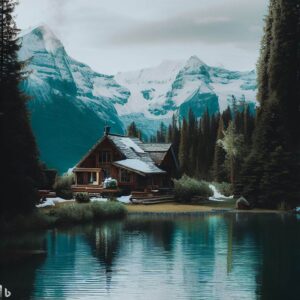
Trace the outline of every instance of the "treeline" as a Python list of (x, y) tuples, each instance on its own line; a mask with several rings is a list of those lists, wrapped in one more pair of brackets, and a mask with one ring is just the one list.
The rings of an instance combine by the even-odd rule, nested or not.
[[(157, 135), (150, 138), (150, 142), (157, 143), (172, 143), (176, 155), (180, 164), (180, 172), (179, 176), (185, 174), (189, 176), (210, 181), (223, 182), (231, 182), (233, 185), (238, 175), (238, 170), (247, 151), (251, 146), (255, 120), (255, 115), (251, 112), (249, 107), (246, 104), (242, 109), (235, 106), (228, 108), (220, 114), (210, 115), (208, 111), (198, 120), (191, 109), (187, 117), (179, 120), (173, 115), (171, 124), (167, 127), (165, 124), (161, 123), (160, 129), (157, 131)], [(130, 136), (141, 137), (141, 133), (133, 122), (128, 128), (128, 133)]]

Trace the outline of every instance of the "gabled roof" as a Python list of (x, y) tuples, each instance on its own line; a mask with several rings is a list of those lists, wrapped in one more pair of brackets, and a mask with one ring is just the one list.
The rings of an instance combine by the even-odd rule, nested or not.
[(131, 171), (136, 172), (142, 175), (153, 174), (162, 174), (166, 173), (166, 172), (160, 169), (153, 164), (152, 163), (150, 164), (140, 159), (124, 159), (126, 160), (117, 161), (113, 163), (115, 165), (119, 167), (127, 169)]
[[(144, 145), (142, 141), (137, 138), (120, 136), (118, 135), (112, 135), (110, 134), (106, 136), (114, 143), (121, 153), (125, 156), (126, 160), (123, 160), (120, 165), (120, 161), (114, 163), (124, 167), (129, 163), (131, 166), (131, 170), (133, 171), (135, 170), (141, 173), (148, 174), (160, 174), (165, 172), (156, 166), (149, 153), (143, 149)], [(141, 169), (146, 169), (145, 165), (149, 166), (148, 167), (146, 172), (137, 167), (139, 165), (135, 162), (138, 160), (142, 162), (139, 167), (142, 165), (145, 166)], [(135, 165), (136, 169), (133, 168)], [(130, 168), (127, 166), (128, 170)]]
[(147, 152), (166, 152), (171, 148), (172, 144), (168, 143), (144, 143), (142, 146), (143, 150)]
[[(151, 158), (151, 153), (145, 149), (149, 149), (144, 143), (137, 138), (130, 137), (113, 134), (107, 134), (99, 140), (83, 158), (77, 165), (78, 166), (92, 153), (96, 150), (99, 145), (106, 139), (112, 142), (125, 159), (112, 163), (118, 166), (125, 168), (143, 175), (150, 174), (162, 174), (166, 172), (156, 166), (156, 161)], [(167, 146), (169, 150), (171, 145), (167, 144)], [(160, 146), (160, 150), (164, 147)], [(146, 144), (149, 145), (155, 145), (153, 144)], [(157, 145), (163, 145), (162, 143)]]

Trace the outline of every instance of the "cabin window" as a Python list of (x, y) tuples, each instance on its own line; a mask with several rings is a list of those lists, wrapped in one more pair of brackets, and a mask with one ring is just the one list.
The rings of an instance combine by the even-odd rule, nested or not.
[(131, 173), (129, 171), (122, 169), (121, 168), (120, 175), (120, 182), (125, 183), (130, 183), (131, 181)]
[(108, 163), (112, 161), (112, 155), (110, 151), (101, 151), (99, 154), (99, 162), (102, 163)]
[(97, 184), (97, 177), (96, 172), (91, 172), (88, 174), (89, 184)]

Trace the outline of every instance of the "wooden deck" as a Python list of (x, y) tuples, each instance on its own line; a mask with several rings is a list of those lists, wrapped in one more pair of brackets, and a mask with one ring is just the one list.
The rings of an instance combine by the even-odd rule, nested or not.
[(160, 197), (157, 197), (141, 199), (137, 199), (131, 198), (132, 203), (135, 204), (141, 204), (145, 205), (156, 204), (166, 203), (170, 202), (174, 202), (174, 196), (164, 196)]
[(104, 195), (102, 194), (109, 195), (115, 195), (121, 192), (120, 191), (119, 189), (106, 189), (100, 186), (86, 185), (73, 185), (71, 188), (73, 193), (87, 193), (97, 195)]

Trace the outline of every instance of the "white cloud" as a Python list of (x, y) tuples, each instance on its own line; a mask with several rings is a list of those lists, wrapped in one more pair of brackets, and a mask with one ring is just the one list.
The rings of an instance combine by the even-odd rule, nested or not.
[(135, 69), (157, 64), (164, 59), (186, 58), (195, 54), (208, 63), (213, 64), (221, 63), (227, 67), (235, 69), (254, 69), (257, 58), (260, 38), (262, 31), (262, 20), (266, 10), (268, 0), (162, 0), (37, 0), (22, 0), (18, 12), (18, 25), (24, 28), (43, 22), (47, 23), (62, 41), (70, 55), (80, 61), (87, 63), (100, 72), (111, 73), (131, 69)]

